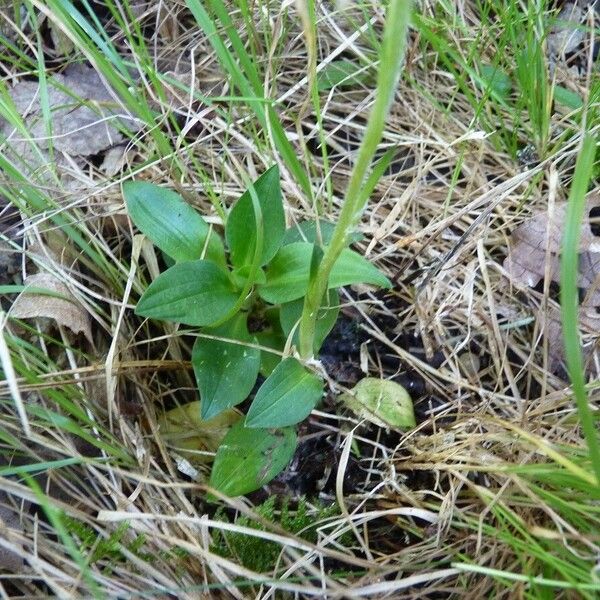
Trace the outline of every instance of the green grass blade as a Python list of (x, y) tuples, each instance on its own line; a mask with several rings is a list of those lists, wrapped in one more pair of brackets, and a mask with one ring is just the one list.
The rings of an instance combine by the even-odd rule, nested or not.
[(0, 477), (7, 477), (16, 475), (33, 474), (44, 472), (51, 470), (58, 469), (68, 466), (80, 464), (85, 460), (77, 456), (65, 459), (50, 461), (29, 464), (12, 467), (4, 467), (0, 468)]
[(105, 598), (97, 583), (86, 559), (83, 555), (65, 526), (63, 521), (64, 517), (63, 512), (54, 506), (51, 499), (44, 492), (36, 480), (26, 474), (25, 476), (27, 483), (36, 496), (39, 504), (44, 511), (47, 517), (49, 522), (59, 537), (64, 547), (68, 552), (81, 570), (82, 578), (87, 584), (91, 593), (92, 597), (100, 599)]
[(571, 188), (567, 210), (561, 258), (561, 283), (560, 298), (565, 352), (565, 356), (582, 427), (587, 443), (591, 462), (596, 478), (596, 485), (600, 485), (600, 445), (598, 433), (588, 401), (585, 382), (583, 358), (581, 351), (578, 323), (578, 281), (579, 245), (581, 233), (581, 225), (585, 209), (585, 197), (592, 174), (596, 150), (596, 141), (592, 135), (586, 134), (582, 143)]
[(273, 107), (269, 104), (265, 105), (260, 79), (248, 54), (231, 21), (227, 11), (220, 0), (214, 0), (210, 3), (214, 8), (227, 33), (229, 41), (236, 52), (240, 65), (221, 37), (215, 23), (202, 3), (197, 0), (186, 0), (186, 4), (195, 18), (199, 26), (208, 38), (222, 66), (231, 78), (233, 83), (244, 96), (252, 100), (247, 100), (263, 128), (270, 128), (275, 146), (303, 190), (310, 199), (313, 195), (311, 184), (305, 168), (297, 157), (297, 152), (287, 138), (285, 131)]

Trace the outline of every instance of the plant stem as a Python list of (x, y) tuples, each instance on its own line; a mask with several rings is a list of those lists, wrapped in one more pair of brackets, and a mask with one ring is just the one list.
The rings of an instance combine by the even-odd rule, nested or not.
[(327, 289), (330, 273), (340, 254), (346, 245), (348, 235), (354, 222), (360, 215), (368, 199), (362, 192), (366, 175), (381, 139), (385, 124), (398, 82), (406, 43), (406, 39), (412, 4), (410, 0), (391, 0), (387, 9), (386, 20), (381, 48), (375, 100), (368, 122), (366, 130), (348, 186), (340, 214), (330, 243), (326, 248), (316, 275), (311, 281), (305, 299), (299, 332), (301, 356), (306, 359), (312, 357), (317, 314)]

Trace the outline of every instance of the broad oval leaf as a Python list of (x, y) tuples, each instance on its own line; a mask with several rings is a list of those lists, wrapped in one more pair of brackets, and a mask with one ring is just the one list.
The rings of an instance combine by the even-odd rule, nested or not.
[(562, 105), (575, 110), (581, 108), (584, 103), (582, 97), (576, 92), (572, 91), (565, 87), (557, 84), (554, 88), (554, 100), (558, 103)]
[(263, 486), (280, 473), (290, 461), (294, 454), (297, 441), (296, 434), (292, 428), (287, 428), (274, 430), (260, 429), (253, 429), (245, 427), (242, 421), (233, 426), (224, 439), (216, 455), (211, 474), (210, 485), (219, 491), (229, 496), (237, 496), (249, 493)]
[(173, 321), (190, 325), (209, 326), (216, 323), (227, 315), (239, 299), (226, 272), (212, 262), (201, 260), (178, 263), (157, 277), (151, 284), (140, 299), (135, 310), (136, 314), (146, 317)]
[[(265, 284), (259, 287), (259, 294), (266, 301), (272, 303), (283, 303), (292, 301), (302, 297), (306, 294), (309, 282), (311, 261), (313, 253), (313, 244), (305, 242), (297, 242), (282, 247), (267, 268)], [(336, 288), (351, 284), (364, 283), (385, 287), (391, 287), (390, 281), (375, 267), (367, 260), (352, 250), (344, 249), (340, 255), (331, 272), (328, 284), (328, 288)]]
[[(314, 348), (313, 349), (315, 355), (317, 355), (325, 339), (337, 321), (340, 309), (339, 302), (339, 293), (334, 289), (329, 289), (326, 301), (318, 312), (315, 328)], [(294, 327), (296, 327), (292, 340), (296, 346), (299, 342), (299, 330), (297, 326), (300, 320), (303, 311), (304, 299), (300, 298), (291, 302), (285, 303), (281, 305), (280, 314), (281, 327), (285, 335), (289, 336)]]
[(341, 401), (359, 417), (367, 420), (381, 427), (401, 429), (408, 429), (416, 426), (413, 403), (408, 393), (404, 387), (395, 382), (378, 378), (367, 377), (358, 382), (351, 393), (342, 394)]
[(292, 301), (305, 295), (308, 288), (313, 244), (302, 242), (297, 242), (282, 247), (268, 266), (266, 273), (266, 283), (258, 287), (259, 295), (265, 300), (274, 304)]
[(370, 284), (386, 288), (392, 287), (390, 280), (378, 269), (369, 261), (359, 254), (349, 249), (343, 249), (331, 272), (328, 288), (338, 288), (343, 286), (361, 283)]
[(222, 241), (219, 236), (189, 204), (187, 204), (179, 194), (149, 182), (137, 181), (123, 183), (123, 191), (129, 215), (136, 226), (143, 233), (160, 249), (178, 262), (200, 259), (203, 255), (217, 264), (225, 265), (225, 255)]
[(246, 426), (251, 428), (270, 427), (282, 427), (298, 423), (307, 417), (321, 398), (323, 394), (323, 384), (320, 378), (307, 370), (294, 358), (287, 358), (280, 363), (262, 385), (255, 396), (246, 418)]
[[(275, 164), (256, 180), (253, 185), (261, 209), (263, 225), (263, 246), (259, 267), (268, 263), (276, 253), (281, 245), (285, 230), (285, 218), (282, 200), (279, 169)], [(252, 264), (256, 247), (256, 233), (257, 225), (250, 192), (246, 190), (229, 213), (225, 230), (226, 238), (230, 251), (231, 263), (237, 268)]]
[(201, 415), (203, 419), (210, 419), (245, 400), (252, 389), (257, 378), (260, 366), (260, 350), (247, 344), (257, 343), (248, 332), (246, 324), (246, 314), (238, 313), (233, 319), (219, 327), (204, 332), (217, 337), (232, 339), (231, 342), (200, 337), (195, 342), (192, 354), (192, 363), (201, 398)]

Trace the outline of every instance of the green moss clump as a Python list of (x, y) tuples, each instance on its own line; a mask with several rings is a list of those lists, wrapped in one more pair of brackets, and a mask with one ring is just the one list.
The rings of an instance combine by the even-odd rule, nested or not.
[[(234, 560), (246, 568), (258, 572), (271, 572), (275, 570), (278, 558), (281, 552), (281, 546), (275, 542), (237, 532), (218, 530), (214, 533), (211, 551), (224, 557)], [(317, 527), (324, 519), (334, 517), (340, 513), (336, 505), (327, 506), (317, 505), (315, 510), (310, 508), (305, 498), (300, 499), (294, 510), (289, 507), (289, 499), (285, 499), (279, 511), (275, 508), (275, 495), (255, 508), (255, 512), (265, 520), (275, 523), (286, 531), (311, 543), (316, 543), (318, 538)], [(240, 516), (235, 519), (235, 524), (241, 526), (263, 531), (268, 530), (262, 523), (252, 520), (245, 516)], [(230, 522), (223, 510), (219, 508), (214, 519), (226, 522)]]

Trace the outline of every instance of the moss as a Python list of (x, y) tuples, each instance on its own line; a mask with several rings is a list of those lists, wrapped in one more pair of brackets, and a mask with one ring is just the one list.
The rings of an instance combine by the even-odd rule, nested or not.
[[(298, 536), (310, 543), (316, 543), (318, 538), (317, 527), (325, 519), (336, 516), (339, 512), (336, 505), (310, 507), (305, 498), (301, 498), (294, 509), (290, 508), (289, 500), (285, 498), (279, 511), (275, 507), (276, 498), (274, 496), (255, 508), (255, 512), (265, 520), (272, 522), (291, 534)], [(281, 547), (278, 543), (242, 533), (219, 530), (213, 536), (212, 551), (221, 556), (235, 560), (248, 569), (258, 572), (272, 572), (276, 567), (278, 558), (281, 552)], [(245, 516), (238, 516), (234, 521), (236, 525), (263, 531), (268, 530), (264, 525)], [(226, 522), (230, 522), (224, 511), (220, 508), (214, 519)]]
[[(81, 553), (89, 556), (89, 564), (93, 565), (100, 562), (104, 563), (102, 569), (105, 574), (111, 574), (117, 563), (125, 563), (128, 559), (123, 550), (126, 550), (148, 563), (152, 563), (156, 557), (153, 553), (144, 550), (147, 539), (145, 534), (138, 534), (129, 541), (125, 543), (124, 538), (130, 527), (129, 523), (123, 522), (106, 538), (102, 537), (89, 525), (71, 517), (64, 517), (64, 522), (67, 529), (77, 542)], [(161, 552), (160, 556), (165, 559), (173, 560), (184, 560), (188, 553), (181, 548), (173, 547), (172, 549)]]

